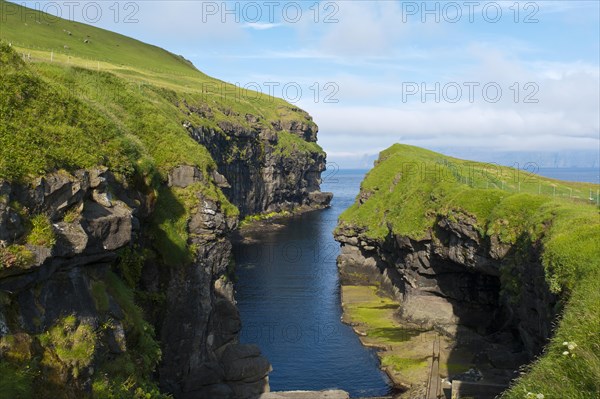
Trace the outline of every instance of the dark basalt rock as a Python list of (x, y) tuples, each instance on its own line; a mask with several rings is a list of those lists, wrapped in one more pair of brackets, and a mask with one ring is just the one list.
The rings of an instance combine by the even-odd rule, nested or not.
[(333, 197), (333, 194), (329, 192), (324, 192), (317, 191), (309, 193), (308, 197), (311, 203), (314, 204), (319, 207), (324, 207), (329, 206), (331, 201)]
[[(146, 234), (152, 210), (142, 193), (120, 185), (106, 169), (76, 172), (73, 176), (62, 172), (39, 179), (30, 186), (0, 182), (0, 245), (5, 247), (22, 241), (25, 229), (18, 212), (10, 204), (16, 202), (49, 216), (56, 241), (52, 248), (28, 245), (24, 248), (32, 254), (31, 264), (24, 267), (1, 267), (0, 272), (0, 337), (7, 335), (29, 337), (46, 332), (67, 316), (74, 315), (77, 323), (85, 323), (97, 331), (110, 319), (110, 327), (103, 327), (102, 340), (96, 347), (94, 356), (116, 355), (128, 352), (129, 331), (124, 328), (129, 314), (107, 290), (106, 309), (99, 308), (92, 288), (100, 282), (107, 284), (106, 275), (118, 257), (118, 250), (144, 244), (141, 238)], [(256, 347), (240, 345), (238, 339), (241, 323), (233, 295), (233, 285), (226, 276), (231, 257), (231, 244), (227, 235), (237, 226), (237, 218), (228, 217), (222, 212), (220, 204), (197, 193), (200, 206), (191, 210), (187, 224), (191, 245), (196, 248), (195, 257), (190, 265), (169, 268), (154, 261), (145, 263), (140, 289), (150, 293), (166, 292), (166, 299), (160, 309), (150, 309), (161, 317), (152, 321), (155, 325), (158, 339), (162, 344), (163, 359), (158, 370), (159, 383), (165, 391), (173, 393), (176, 398), (221, 399), (253, 398), (268, 390), (269, 363)], [(68, 371), (61, 372), (62, 383), (72, 394), (89, 392), (94, 366), (92, 361), (88, 366), (81, 368), (76, 379)], [(169, 185), (185, 188), (194, 183), (210, 184), (197, 168), (182, 165), (169, 172)], [(214, 171), (211, 178), (223, 186), (227, 185), (224, 177)], [(0, 359), (5, 355), (0, 346)]]
[[(315, 142), (318, 129), (314, 124), (308, 123), (311, 119), (307, 114), (303, 113), (306, 119), (305, 123), (294, 121), (281, 123), (281, 121), (272, 122), (273, 129), (255, 124), (252, 130), (226, 121), (218, 125), (222, 132), (207, 128), (195, 128), (189, 125), (188, 130), (193, 138), (208, 149), (218, 165), (218, 172), (226, 179), (226, 184), (220, 179), (215, 178), (229, 200), (237, 206), (242, 216), (267, 212), (289, 211), (299, 206), (305, 206), (317, 209), (328, 206), (333, 195), (319, 192), (321, 172), (326, 168), (325, 153), (314, 153), (309, 156), (299, 153), (284, 154), (276, 150), (278, 140), (277, 131), (286, 130), (309, 142)], [(247, 115), (247, 120), (258, 122), (256, 118)]]
[[(487, 239), (480, 236), (471, 217), (460, 215), (451, 219), (440, 216), (435, 227), (424, 239), (416, 240), (391, 233), (385, 240), (368, 241), (357, 226), (339, 225), (335, 239), (341, 243), (341, 254), (338, 258), (342, 284), (353, 283), (357, 274), (369, 276), (369, 281), (378, 282), (401, 303), (397, 314), (404, 322), (420, 328), (434, 329), (466, 342), (478, 342), (484, 347), (478, 355), (485, 358), (485, 363), (499, 369), (514, 370), (539, 354), (550, 337), (557, 310), (558, 298), (551, 292), (544, 278), (544, 269), (535, 243), (519, 242), (513, 246), (502, 243), (496, 236)], [(505, 287), (508, 278), (519, 279), (516, 287)], [(515, 275), (509, 278), (506, 270), (512, 270)]]

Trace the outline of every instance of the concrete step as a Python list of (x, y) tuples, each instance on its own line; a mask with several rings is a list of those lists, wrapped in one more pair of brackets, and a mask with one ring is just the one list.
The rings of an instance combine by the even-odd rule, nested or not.
[(349, 399), (349, 395), (347, 392), (340, 390), (326, 390), (322, 391), (297, 391), (275, 392), (266, 393), (261, 395), (258, 399)]

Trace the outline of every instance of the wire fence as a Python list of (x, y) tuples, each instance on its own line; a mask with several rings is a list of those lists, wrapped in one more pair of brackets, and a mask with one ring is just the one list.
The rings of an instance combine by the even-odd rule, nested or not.
[[(516, 169), (493, 164), (473, 164), (467, 167), (459, 167), (445, 159), (437, 163), (449, 170), (456, 181), (477, 189), (494, 189), (506, 191), (513, 193), (524, 193), (542, 195), (588, 203), (600, 206), (600, 186), (592, 183), (581, 183), (561, 181), (552, 181), (534, 173), (533, 169)], [(464, 173), (466, 168), (468, 173)]]
[[(70, 46), (64, 45), (62, 51), (58, 48), (49, 48), (17, 42), (12, 40), (7, 43), (12, 47), (14, 46), (25, 61), (38, 62), (62, 63), (85, 67), (89, 69), (104, 70), (113, 70), (117, 67), (123, 68), (142, 69), (138, 66), (130, 65), (108, 59), (93, 58), (84, 56), (79, 54), (76, 55), (69, 53)], [(198, 78), (198, 74), (186, 74), (174, 69), (166, 69), (154, 68), (150, 65), (144, 65), (143, 70), (151, 73), (160, 74), (168, 74), (173, 77), (194, 79)]]

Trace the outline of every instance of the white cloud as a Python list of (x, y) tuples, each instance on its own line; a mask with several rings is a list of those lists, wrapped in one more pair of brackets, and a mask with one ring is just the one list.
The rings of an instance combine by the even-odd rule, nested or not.
[(336, 16), (338, 23), (327, 24), (317, 46), (321, 51), (331, 54), (358, 59), (375, 56), (383, 56), (387, 57), (397, 55), (398, 45), (402, 43), (409, 44), (409, 39), (427, 31), (436, 31), (442, 27), (437, 24), (409, 23), (403, 21), (403, 15), (400, 2), (385, 1), (359, 2), (346, 1), (348, 2), (338, 2), (339, 11)]
[[(320, 140), (325, 149), (346, 154), (353, 153), (357, 158), (366, 153), (375, 153), (395, 142), (404, 142), (424, 146), (473, 147), (508, 150), (555, 150), (600, 148), (600, 115), (599, 92), (600, 82), (598, 68), (582, 62), (566, 63), (524, 62), (506, 57), (498, 52), (484, 54), (481, 64), (464, 77), (478, 82), (495, 81), (500, 82), (505, 90), (503, 100), (494, 104), (485, 102), (481, 96), (472, 104), (464, 100), (457, 104), (413, 101), (409, 103), (398, 101), (395, 106), (368, 104), (356, 105), (356, 96), (361, 92), (351, 93), (350, 102), (341, 97), (339, 105), (323, 104), (303, 104), (313, 115), (321, 128)], [(524, 94), (522, 82), (535, 82), (539, 88), (537, 104), (526, 104), (522, 102)], [(365, 88), (365, 96), (370, 99), (378, 90), (384, 98), (402, 90), (396, 86), (380, 84), (370, 87), (372, 94)], [(513, 92), (506, 89), (515, 81), (521, 82), (521, 102), (514, 103)], [(349, 93), (340, 90), (342, 96)]]
[(253, 22), (249, 22), (251, 23), (246, 23), (242, 26), (245, 28), (262, 31), (263, 30), (267, 30), (279, 27), (282, 25), (279, 23), (267, 23)]

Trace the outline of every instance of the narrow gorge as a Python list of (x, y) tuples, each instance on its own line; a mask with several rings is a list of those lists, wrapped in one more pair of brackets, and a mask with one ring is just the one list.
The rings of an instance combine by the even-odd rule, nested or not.
[[(464, 160), (406, 144), (395, 144), (380, 153), (371, 170), (327, 167), (327, 156), (316, 137), (343, 166), (371, 167), (374, 154), (397, 139), (429, 146), (451, 143), (467, 153), (473, 143), (486, 143), (479, 151), (492, 158), (491, 148), (518, 143), (578, 146), (594, 144), (596, 105), (566, 86), (593, 88), (595, 60), (583, 56), (598, 43), (581, 41), (562, 56), (583, 55), (574, 63), (538, 58), (514, 68), (507, 49), (491, 53), (500, 40), (476, 44), (515, 24), (510, 17), (491, 36), (477, 22), (458, 35), (435, 29), (410, 40), (397, 40), (399, 12), (421, 17), (408, 2), (168, 2), (145, 2), (145, 15), (137, 3), (87, 2), (83, 11), (106, 7), (105, 19), (86, 24), (51, 14), (61, 4), (53, 2), (29, 8), (11, 1), (0, 0), (0, 399), (492, 399), (597, 399), (600, 392), (600, 186), (587, 180), (563, 181), (517, 168)], [(471, 76), (495, 79), (494, 84), (469, 83), (469, 105), (463, 97), (440, 105), (448, 89), (462, 89), (459, 83), (439, 84), (440, 77)], [(532, 82), (506, 86), (503, 101), (488, 101), (488, 90), (529, 73), (554, 88), (549, 95)], [(125, 17), (121, 29), (179, 50), (192, 59), (99, 27)], [(235, 14), (267, 8), (285, 13), (266, 23), (266, 12), (251, 23)], [(457, 61), (439, 48), (455, 46), (457, 38), (474, 39)], [(476, 86), (483, 90), (484, 109), (470, 101)], [(535, 97), (561, 94), (549, 109)], [(533, 4), (512, 5), (516, 19)], [(520, 30), (514, 39), (547, 37)], [(550, 21), (570, 7), (541, 14)], [(399, 82), (397, 72), (422, 84)], [(550, 43), (559, 49), (575, 35)], [(436, 106), (419, 108), (434, 96)], [(295, 8), (299, 21), (287, 21)], [(506, 75), (494, 78), (498, 64)], [(325, 138), (311, 115), (318, 116)], [(231, 84), (242, 79), (264, 81)], [(324, 23), (312, 32), (308, 25)]]

